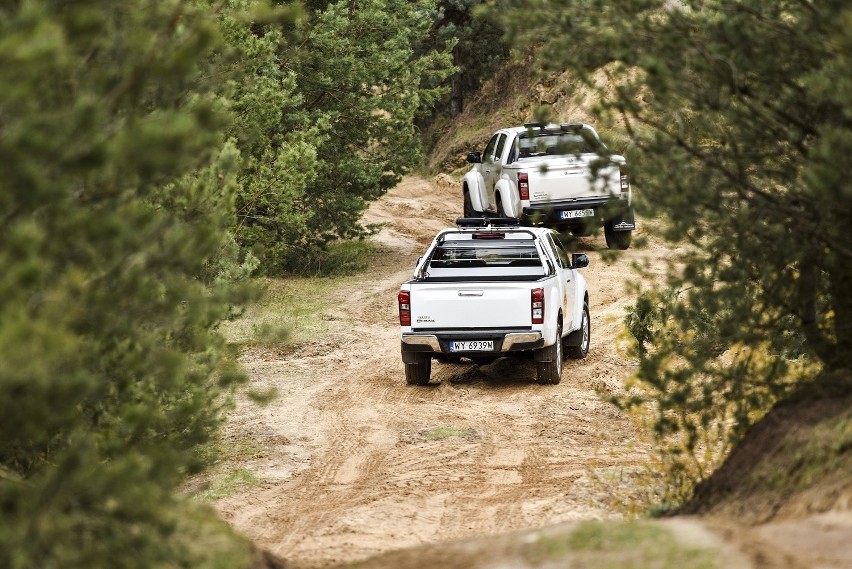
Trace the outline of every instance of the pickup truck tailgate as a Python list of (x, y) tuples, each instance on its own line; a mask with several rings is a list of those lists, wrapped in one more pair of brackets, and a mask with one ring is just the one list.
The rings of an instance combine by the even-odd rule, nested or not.
[(411, 283), (411, 306), (412, 326), (413, 330), (436, 328), (445, 329), (531, 327), (531, 287), (529, 282), (503, 283), (488, 282), (478, 283), (464, 282), (466, 283)]
[(611, 188), (617, 188), (618, 178), (618, 168), (609, 167), (601, 169), (598, 173), (598, 178), (593, 181), (590, 178), (591, 162), (598, 157), (586, 155), (578, 157), (567, 157), (563, 158), (551, 157), (545, 163), (534, 159), (528, 159), (519, 163), (520, 168), (529, 172), (529, 181), (530, 199), (534, 202), (542, 202), (591, 197), (596, 195), (603, 196), (609, 195)]

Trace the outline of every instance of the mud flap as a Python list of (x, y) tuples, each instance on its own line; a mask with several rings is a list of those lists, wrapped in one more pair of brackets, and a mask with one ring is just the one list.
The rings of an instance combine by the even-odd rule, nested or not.
[(571, 332), (563, 338), (563, 347), (578, 347), (581, 345), (583, 338), (582, 331), (582, 327), (578, 329)]
[(553, 352), (550, 348), (553, 346), (537, 349), (533, 350), (534, 361), (539, 362), (552, 362), (554, 359), (552, 353)]
[[(402, 361), (406, 364), (423, 364), (426, 360), (431, 358), (432, 353), (428, 346), (409, 346), (407, 350), (405, 347), (401, 350)], [(418, 349), (423, 351), (414, 351), (410, 348)]]
[(612, 218), (609, 222), (611, 224), (612, 230), (616, 232), (627, 231), (633, 231), (635, 228), (635, 220), (633, 207), (631, 206), (624, 211)]

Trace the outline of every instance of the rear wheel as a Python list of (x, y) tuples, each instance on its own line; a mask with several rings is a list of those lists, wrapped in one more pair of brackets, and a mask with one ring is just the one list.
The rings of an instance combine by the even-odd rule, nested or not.
[(561, 336), (562, 327), (560, 322), (557, 326), (556, 342), (552, 345), (541, 350), (542, 361), (536, 361), (537, 382), (546, 385), (553, 385), (558, 384), (561, 380), (563, 354), (562, 350), (563, 340)]
[(610, 223), (607, 223), (604, 228), (605, 237), (608, 249), (614, 249), (625, 250), (629, 248), (632, 240), (632, 231), (615, 231)]
[(582, 359), (588, 354), (590, 343), (590, 321), (588, 304), (584, 303), (581, 321), (581, 328), (569, 334), (565, 339), (565, 350), (568, 357), (575, 359)]
[(429, 383), (431, 372), (431, 357), (425, 355), (417, 358), (418, 361), (414, 363), (404, 363), (406, 382), (409, 385), (426, 385)]

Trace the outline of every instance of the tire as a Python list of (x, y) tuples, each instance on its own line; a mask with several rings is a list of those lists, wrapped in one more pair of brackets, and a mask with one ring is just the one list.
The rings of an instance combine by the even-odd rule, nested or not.
[(496, 211), (496, 216), (506, 218), (515, 219), (519, 225), (522, 224), (521, 218), (510, 214), (506, 209), (502, 203), (502, 199), (499, 194), (497, 194)]
[(474, 211), (471, 200), (469, 191), (465, 190), (463, 194), (463, 217), (467, 218), (472, 217), (477, 217), (478, 212)]
[(614, 231), (611, 224), (607, 223), (604, 228), (605, 237), (607, 246), (610, 249), (614, 249), (625, 250), (629, 248), (632, 240), (632, 231)]
[(541, 351), (543, 358), (550, 361), (536, 361), (537, 382), (544, 385), (555, 385), (561, 382), (562, 363), (563, 357), (563, 340), (561, 336), (562, 327), (560, 322), (557, 326), (557, 340), (553, 345), (542, 349)]
[(429, 383), (431, 372), (431, 357), (425, 356), (420, 362), (414, 363), (404, 363), (406, 383), (409, 385), (417, 385), (424, 386)]
[(591, 331), (589, 311), (588, 304), (584, 302), (580, 329), (569, 334), (565, 339), (565, 352), (567, 356), (573, 359), (584, 359), (589, 352)]

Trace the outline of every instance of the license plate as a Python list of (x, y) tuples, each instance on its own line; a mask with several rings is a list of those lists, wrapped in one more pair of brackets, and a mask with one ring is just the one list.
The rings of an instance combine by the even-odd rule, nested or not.
[(493, 340), (475, 340), (471, 341), (452, 341), (448, 344), (451, 352), (474, 351), (493, 351)]
[(595, 213), (594, 209), (584, 209), (580, 210), (575, 210), (561, 211), (560, 214), (561, 219), (567, 219), (587, 217), (594, 217)]

